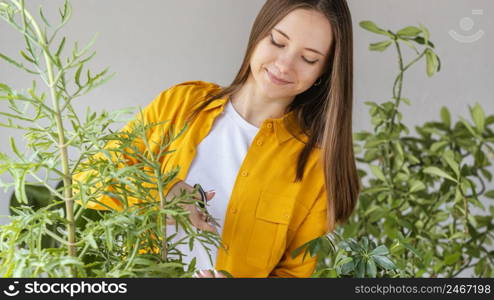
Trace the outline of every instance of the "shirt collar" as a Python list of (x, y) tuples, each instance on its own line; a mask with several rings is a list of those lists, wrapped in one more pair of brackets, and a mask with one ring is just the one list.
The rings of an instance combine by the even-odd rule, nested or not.
[[(297, 116), (295, 111), (287, 112), (283, 117), (277, 118), (270, 118), (265, 120), (262, 125), (260, 129), (264, 128), (268, 129), (271, 125), (277, 137), (279, 144), (280, 144), (294, 137), (292, 133), (296, 134), (298, 139), (300, 139), (304, 142), (308, 142), (308, 138), (301, 130), (297, 121)], [(222, 111), (230, 98), (226, 97), (224, 98), (216, 99), (207, 105), (202, 111), (216, 110), (215, 109)], [(287, 123), (291, 130), (288, 129), (284, 122), (285, 118), (287, 121)]]

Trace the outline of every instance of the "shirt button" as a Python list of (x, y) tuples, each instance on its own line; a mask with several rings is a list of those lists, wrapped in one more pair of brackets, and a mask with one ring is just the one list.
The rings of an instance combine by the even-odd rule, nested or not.
[(246, 177), (248, 176), (248, 172), (247, 171), (243, 171), (241, 174), (241, 176)]
[(274, 126), (273, 125), (272, 123), (268, 123), (267, 126), (268, 129), (270, 129)]
[(237, 208), (233, 208), (232, 210), (232, 214), (236, 214), (237, 212)]
[(263, 142), (260, 140), (258, 140), (256, 144), (259, 146), (262, 146)]
[(228, 244), (224, 244), (224, 249), (227, 250), (229, 249), (229, 245)]

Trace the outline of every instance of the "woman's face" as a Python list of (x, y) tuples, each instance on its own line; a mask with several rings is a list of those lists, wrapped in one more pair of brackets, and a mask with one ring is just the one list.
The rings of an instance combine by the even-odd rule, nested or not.
[(322, 13), (312, 10), (298, 9), (293, 11), (280, 21), (263, 40), (258, 43), (252, 55), (250, 63), (251, 74), (258, 89), (269, 98), (292, 98), (310, 88), (322, 74), (328, 58), (333, 37), (330, 22)]

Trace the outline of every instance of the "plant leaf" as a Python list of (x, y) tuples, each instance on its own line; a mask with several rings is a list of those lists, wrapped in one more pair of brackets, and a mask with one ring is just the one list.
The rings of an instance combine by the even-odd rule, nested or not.
[(462, 253), (458, 252), (446, 256), (443, 261), (444, 264), (449, 265), (455, 264), (460, 258)]
[(371, 44), (370, 43), (369, 50), (374, 51), (378, 51), (382, 52), (386, 50), (392, 43), (392, 41), (390, 40), (380, 42)]
[(479, 133), (483, 133), (485, 129), (485, 115), (484, 111), (481, 106), (477, 103), (473, 108), (470, 108), (470, 112), (472, 116), (472, 118), (474, 122), (475, 123)]
[(371, 165), (371, 170), (374, 175), (379, 179), (384, 182), (386, 182), (386, 179), (383, 172), (380, 167), (373, 165)]
[(366, 271), (368, 276), (375, 279), (377, 272), (377, 268), (375, 263), (373, 259), (374, 258), (369, 258), (367, 261)]
[(407, 27), (406, 27), (397, 32), (397, 35), (402, 36), (412, 37), (422, 33), (422, 30), (414, 26), (409, 26)]
[(417, 181), (413, 181), (410, 187), (409, 193), (414, 193), (425, 189), (426, 187), (424, 183), (420, 181), (416, 180)]
[(430, 78), (431, 77), (436, 73), (438, 72), (439, 68), (439, 61), (437, 56), (430, 48), (428, 49), (427, 49), (425, 53), (426, 57), (427, 74)]
[(460, 174), (460, 171), (459, 164), (455, 161), (454, 154), (451, 150), (449, 150), (445, 152), (442, 157), (446, 161), (450, 168), (454, 171), (457, 178), (459, 178)]
[(483, 195), (489, 198), (494, 199), (494, 190), (491, 190), (487, 192)]
[(376, 255), (381, 255), (381, 256), (389, 254), (389, 251), (386, 246), (382, 245), (381, 245), (376, 248), (372, 250), (370, 254), (373, 256)]
[(424, 173), (427, 173), (433, 175), (442, 177), (452, 181), (456, 183), (458, 183), (458, 181), (444, 171), (436, 167), (428, 167), (424, 169)]
[(370, 21), (361, 21), (359, 25), (364, 29), (377, 34), (390, 36), (390, 34), (386, 31), (378, 27), (374, 22)]
[(388, 270), (395, 269), (396, 267), (392, 261), (388, 258), (384, 256), (383, 256), (375, 255), (377, 256), (373, 256), (374, 261), (380, 266), (385, 269)]
[(448, 108), (443, 106), (441, 109), (440, 115), (441, 115), (442, 122), (449, 128), (451, 127), (451, 115), (448, 109)]

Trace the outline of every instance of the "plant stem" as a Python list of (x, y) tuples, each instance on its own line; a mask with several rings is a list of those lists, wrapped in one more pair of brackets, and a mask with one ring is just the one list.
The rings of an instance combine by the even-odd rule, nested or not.
[[(12, 1), (17, 5), (24, 17), (27, 17), (34, 28), (40, 45), (41, 46), (47, 69), (48, 83), (52, 100), (59, 139), (59, 149), (61, 156), (63, 173), (64, 191), (66, 210), (68, 241), (68, 254), (76, 258), (77, 254), (75, 242), (74, 202), (72, 197), (71, 176), (69, 166), (68, 150), (65, 141), (65, 133), (63, 125), (62, 117), (59, 105), (59, 96), (55, 90), (56, 82), (54, 81), (53, 64), (49, 54), (49, 46), (37, 23), (31, 15), (24, 9), (24, 1), (19, 2)], [(75, 276), (75, 268), (72, 268), (73, 275)]]
[[(158, 189), (160, 205), (160, 210), (164, 210), (166, 206), (166, 198), (164, 197), (163, 184), (163, 180), (160, 171), (160, 167), (159, 159), (162, 152), (162, 148), (160, 148), (159, 154), (155, 156), (149, 143), (146, 132), (145, 121), (144, 116), (141, 111), (141, 119), (143, 123), (142, 139), (149, 154), (150, 158), (150, 164), (154, 166), (154, 175), (156, 179)], [(168, 252), (167, 241), (166, 214), (163, 214), (161, 221), (157, 224), (161, 223), (161, 239), (162, 237), (161, 246), (161, 259), (165, 262), (167, 262)], [(143, 156), (141, 159), (146, 160)]]
[[(167, 242), (166, 214), (165, 213), (162, 217), (162, 226), (161, 230), (162, 236), (162, 243), (161, 247), (162, 249), (161, 253), (161, 257), (164, 262), (167, 262), (168, 253)], [(158, 171), (155, 171), (156, 175), (159, 195), (160, 205), (160, 210), (164, 210), (166, 206), (166, 199), (163, 194), (164, 194), (162, 182), (162, 178), (159, 175)]]

